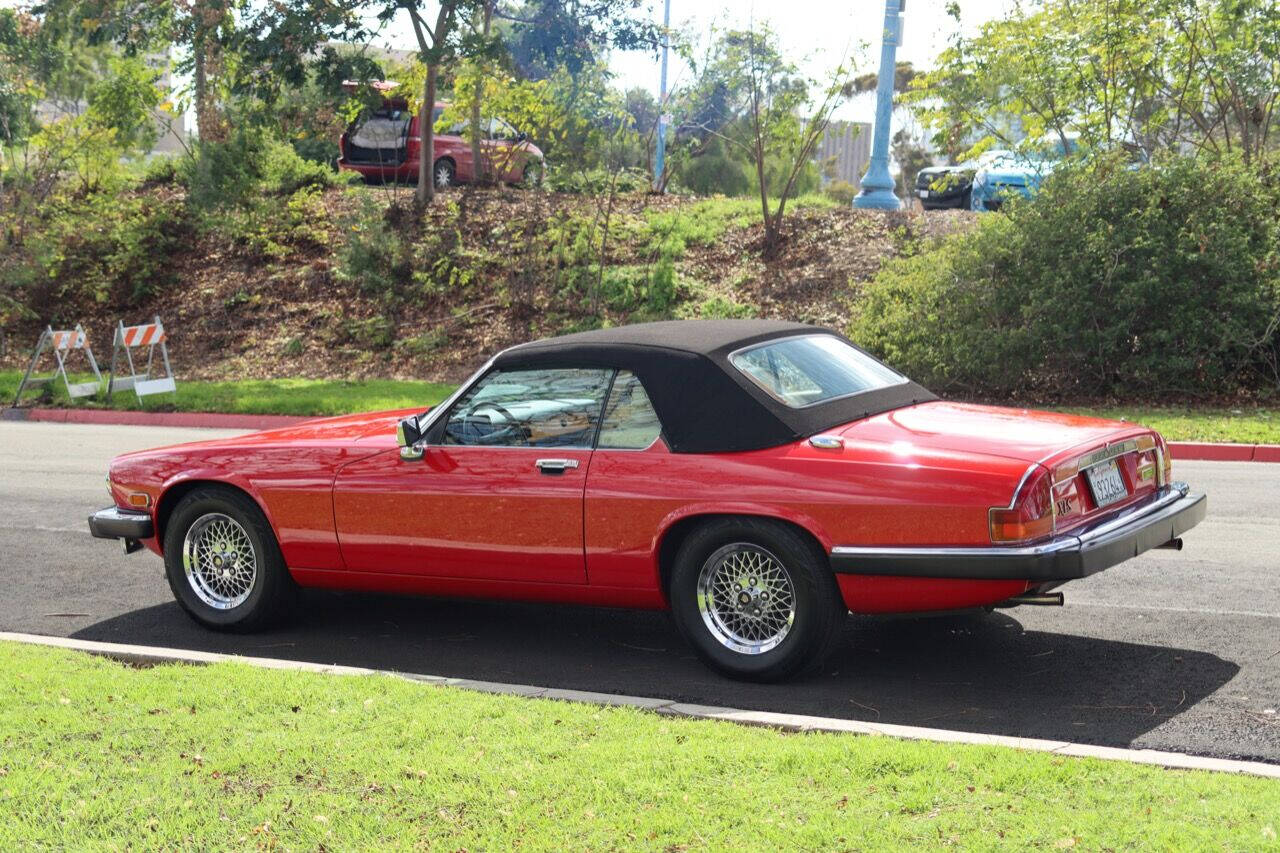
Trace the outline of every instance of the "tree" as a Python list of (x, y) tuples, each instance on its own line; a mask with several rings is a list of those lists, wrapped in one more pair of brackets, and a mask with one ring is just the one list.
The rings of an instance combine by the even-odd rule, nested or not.
[(1247, 162), (1264, 156), (1274, 146), (1270, 136), (1280, 89), (1280, 7), (1270, 0), (1046, 0), (1029, 11), (1018, 5), (1009, 17), (985, 23), (976, 37), (957, 37), (940, 56), (936, 70), (916, 77), (909, 98), (934, 132), (935, 144), (953, 154), (994, 145), (1009, 147), (1024, 137), (1056, 136), (1065, 141), (1069, 132), (1078, 132), (1085, 147), (1101, 150), (1123, 147), (1150, 153), (1184, 146), (1212, 153), (1238, 151)]
[(533, 79), (543, 79), (561, 67), (574, 74), (601, 62), (607, 50), (655, 50), (659, 44), (659, 28), (643, 14), (644, 4), (639, 0), (523, 0), (517, 3), (502, 4), (494, 0), (496, 16), (507, 33), (505, 42), (509, 47), (514, 66), (523, 76)]
[(719, 38), (700, 76), (701, 108), (690, 113), (703, 119), (699, 126), (745, 155), (754, 171), (764, 227), (764, 256), (772, 256), (780, 245), (786, 206), (806, 171), (813, 169), (812, 157), (836, 107), (852, 92), (849, 70), (842, 65), (830, 73), (824, 86), (806, 77), (777, 51), (778, 38), (767, 26), (726, 32)]
[(177, 71), (191, 74), (193, 99), (201, 141), (222, 142), (228, 133), (223, 108), (229, 96), (251, 94), (270, 101), (286, 86), (301, 85), (309, 61), (330, 38), (360, 38), (366, 31), (358, 13), (362, 7), (360, 0), (274, 0), (268, 4), (250, 0), (47, 0), (32, 9), (48, 27), (77, 34), (93, 45), (115, 44), (128, 55), (167, 51), (173, 44), (183, 48)]

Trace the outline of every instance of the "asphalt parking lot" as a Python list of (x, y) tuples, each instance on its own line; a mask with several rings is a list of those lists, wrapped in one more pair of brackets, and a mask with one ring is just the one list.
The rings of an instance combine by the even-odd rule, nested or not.
[(1280, 464), (1175, 462), (1175, 476), (1209, 495), (1208, 519), (1186, 537), (1185, 551), (1153, 551), (1124, 566), (1065, 587), (1067, 606), (932, 618), (850, 618), (842, 649), (826, 672), (807, 680), (778, 685), (744, 685), (715, 676), (696, 661), (665, 614), (587, 608), (308, 592), (296, 622), (266, 634), (243, 636), (211, 634), (190, 622), (171, 599), (159, 559), (147, 552), (124, 557), (116, 544), (89, 537), (85, 516), (107, 502), (103, 481), (107, 461), (119, 451), (227, 434), (203, 430), (1, 422), (0, 438), (0, 629), (392, 669), (409, 672), (652, 696), (709, 704), (1280, 762)]

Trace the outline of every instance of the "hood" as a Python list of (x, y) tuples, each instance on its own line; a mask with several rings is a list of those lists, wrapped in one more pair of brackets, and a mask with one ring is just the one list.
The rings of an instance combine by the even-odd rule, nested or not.
[(364, 413), (303, 421), (294, 425), (249, 434), (225, 440), (236, 444), (291, 443), (318, 444), (357, 444), (379, 446), (395, 446), (396, 424), (405, 417), (424, 412), (420, 408)]
[(396, 446), (396, 426), (399, 420), (410, 415), (422, 413), (423, 409), (403, 409), (308, 420), (289, 426), (229, 437), (160, 447), (123, 454), (117, 457), (113, 465), (147, 458), (183, 456), (206, 451), (224, 451), (228, 448), (261, 448), (274, 446), (351, 448), (355, 446), (372, 451)]
[(1071, 450), (1082, 450), (1124, 437), (1151, 432), (1143, 427), (1130, 423), (1051, 412), (935, 401), (894, 410), (851, 424), (840, 433), (848, 440), (894, 445), (898, 447), (953, 453), (974, 453), (1011, 459), (1028, 464), (1046, 462)]

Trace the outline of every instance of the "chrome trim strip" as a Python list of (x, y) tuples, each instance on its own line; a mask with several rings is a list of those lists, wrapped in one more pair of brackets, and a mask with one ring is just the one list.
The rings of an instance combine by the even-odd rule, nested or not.
[[(419, 433), (424, 437), (439, 418), (467, 391), (490, 370), (498, 356), (503, 353), (499, 353), (487, 361), (464, 382), (460, 384), (450, 396), (440, 403), (419, 415)], [(425, 414), (426, 419), (422, 420)]]
[(1130, 452), (1136, 452), (1138, 443), (1136, 438), (1119, 441), (1077, 458), (1078, 469), (1082, 471), (1086, 469), (1118, 457)]
[(999, 559), (1034, 557), (1079, 548), (1145, 516), (1159, 511), (1186, 497), (1189, 492), (1189, 485), (1180, 482), (1172, 485), (1167, 492), (1149, 504), (1123, 509), (1119, 515), (1080, 533), (1071, 533), (1042, 544), (1010, 547), (990, 546), (946, 546), (928, 547), (906, 546), (836, 546), (831, 549), (831, 556), (858, 557), (971, 557)]

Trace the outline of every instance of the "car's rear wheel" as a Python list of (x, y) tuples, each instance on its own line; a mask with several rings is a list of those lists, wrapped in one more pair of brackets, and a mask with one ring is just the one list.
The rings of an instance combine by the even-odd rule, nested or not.
[(166, 575), (176, 600), (191, 617), (210, 628), (231, 631), (250, 631), (265, 627), (288, 610), (298, 591), (287, 569), (271, 527), (257, 505), (240, 491), (219, 487), (201, 487), (184, 496), (171, 514), (164, 537)]
[(677, 552), (670, 580), (669, 595), (677, 625), (704, 663), (731, 677), (756, 681), (776, 681), (822, 666), (838, 640), (847, 611), (820, 547), (791, 527), (767, 519), (736, 517), (710, 521), (690, 533)]
[(444, 189), (453, 186), (456, 182), (456, 169), (454, 164), (451, 160), (442, 158), (435, 162), (433, 170), (433, 174), (435, 186), (440, 189)]

